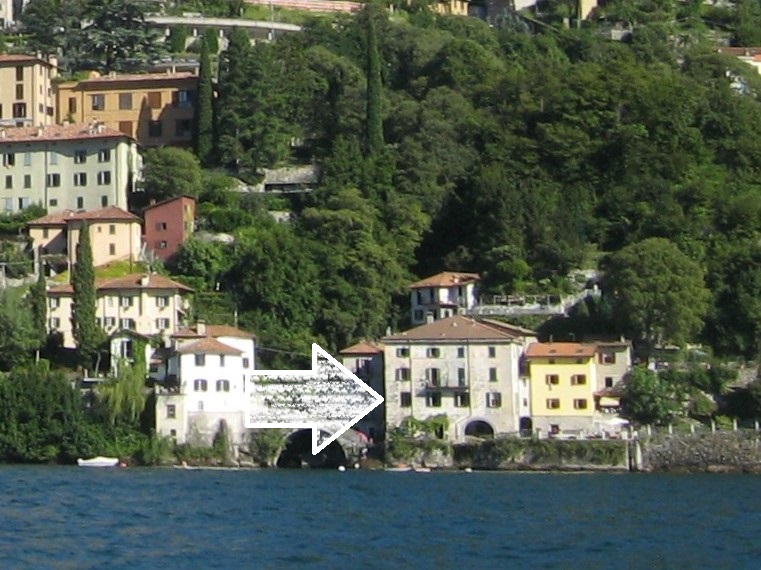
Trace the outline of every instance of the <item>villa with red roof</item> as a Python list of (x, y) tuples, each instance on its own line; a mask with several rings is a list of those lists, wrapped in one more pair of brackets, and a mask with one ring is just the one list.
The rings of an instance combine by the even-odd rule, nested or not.
[(445, 271), (415, 282), (409, 285), (411, 305), (411, 323), (415, 325), (449, 317), (470, 310), (477, 302), (477, 287), (480, 281), (480, 275), (473, 273)]
[[(57, 75), (57, 62), (55, 58), (45, 58), (34, 55), (16, 54), (0, 54), (0, 114), (0, 126), (27, 126), (50, 125), (55, 122), (55, 106), (53, 90), (53, 80)], [(0, 13), (0, 17), (7, 23), (12, 14)], [(7, 2), (0, 3), (0, 9), (12, 5)]]

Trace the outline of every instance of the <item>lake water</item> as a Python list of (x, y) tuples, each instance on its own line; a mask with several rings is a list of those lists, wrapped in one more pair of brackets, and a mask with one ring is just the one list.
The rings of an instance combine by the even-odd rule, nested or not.
[(188, 471), (165, 469), (98, 470), (63, 467), (0, 467), (0, 568), (389, 568), (761, 568), (761, 478), (753, 476), (699, 475), (452, 473), (420, 473), (293, 471)]

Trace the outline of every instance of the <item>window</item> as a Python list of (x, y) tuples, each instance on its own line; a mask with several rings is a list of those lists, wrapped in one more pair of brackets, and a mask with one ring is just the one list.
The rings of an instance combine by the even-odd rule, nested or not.
[(116, 228), (115, 224), (110, 224), (109, 227), (109, 234), (111, 235), (115, 235), (116, 233)]
[[(208, 384), (207, 380), (201, 379), (197, 379), (195, 380), (194, 381), (194, 391), (199, 392), (206, 392), (208, 388)], [(202, 356), (200, 355), (195, 355), (198, 356)]]
[(192, 134), (192, 121), (188, 119), (180, 119), (175, 121), (175, 134), (177, 137), (186, 138), (190, 137)]
[(133, 137), (133, 121), (118, 121), (118, 130), (122, 133), (128, 136)]
[(400, 395), (400, 407), (407, 408), (411, 407), (412, 401), (411, 392), (401, 392)]
[(205, 355), (203, 354), (196, 354), (195, 357), (195, 365), (200, 367), (205, 366)]
[(461, 386), (465, 386), (466, 384), (466, 369), (464, 368), (458, 368), (457, 373), (458, 381), (458, 385)]
[(69, 97), (68, 100), (68, 112), (71, 114), (75, 114), (77, 111), (77, 101), (76, 97)]
[(157, 249), (166, 249), (167, 247), (167, 242), (165, 241), (158, 241), (156, 245)]
[(12, 211), (13, 209), (13, 199), (11, 198), (4, 198), (4, 210), (7, 211)]
[(23, 81), (24, 79), (24, 70), (23, 66), (17, 66), (16, 65), (15, 72), (16, 81)]
[(454, 407), (469, 407), (469, 394), (466, 392), (454, 392)]
[(397, 357), (404, 358), (410, 357), (409, 356), (409, 348), (405, 347), (401, 348), (396, 348), (396, 353)]
[(560, 407), (560, 400), (558, 399), (547, 399), (546, 402), (546, 408), (549, 409), (559, 409)]
[(219, 355), (220, 367), (224, 367), (225, 365), (225, 355)]
[(52, 329), (58, 329), (60, 326), (60, 319), (55, 317), (49, 319), (49, 328)]
[(167, 417), (168, 419), (172, 419), (176, 418), (176, 405), (172, 404), (168, 404), (170, 405), (167, 405)]
[(440, 392), (429, 392), (426, 397), (426, 407), (441, 407), (441, 402), (442, 400)]
[(15, 91), (16, 97), (14, 97), (18, 100), (23, 100), (24, 98), (24, 85), (22, 84), (17, 84), (15, 87)]
[(198, 401), (198, 411), (204, 411), (204, 405), (203, 401)]
[(110, 327), (114, 327), (115, 325), (115, 318), (113, 317), (106, 317), (104, 320), (104, 326), (108, 328)]
[(249, 358), (245, 357), (243, 358), (242, 359), (242, 364), (243, 368), (249, 368), (250, 364), (250, 362)]
[(124, 318), (120, 319), (120, 327), (124, 329), (130, 330), (134, 330), (135, 328), (135, 323), (134, 319), (128, 318)]
[(465, 348), (463, 347), (458, 347), (457, 350), (457, 358), (464, 358), (465, 356)]
[(77, 205), (77, 209), (84, 209), (84, 198), (82, 197), (77, 197), (76, 201)]
[(167, 296), (159, 296), (157, 297), (156, 298), (156, 306), (159, 308), (163, 308), (168, 306), (169, 304), (169, 297)]
[(116, 255), (116, 247), (114, 243), (110, 243), (112, 244), (109, 244), (109, 255), (114, 256), (112, 255)]
[(489, 346), (488, 349), (488, 357), (491, 358), (495, 358), (496, 356), (496, 347), (492, 346)]
[(616, 357), (615, 353), (601, 352), (603, 353), (599, 353), (599, 362), (602, 364), (616, 364)]
[(78, 172), (80, 173), (74, 173), (73, 180), (74, 178), (74, 186), (80, 187), (88, 185), (87, 184), (87, 173), (83, 172)]
[(53, 207), (57, 207), (58, 205), (58, 200), (56, 199), (50, 199), (49, 202), (49, 206)]
[(132, 110), (132, 93), (119, 93), (119, 110)]
[(438, 348), (428, 348), (427, 351), (427, 357), (430, 358), (439, 358), (440, 356), (440, 349)]
[(148, 95), (148, 104), (151, 109), (160, 109), (162, 106), (162, 92), (149, 92)]
[(167, 330), (169, 327), (169, 319), (167, 318), (157, 318), (155, 322), (157, 330)]
[(3, 155), (3, 165), (6, 166), (15, 166), (15, 154), (13, 153), (7, 153)]
[(53, 151), (51, 151), (49, 155), (49, 159), (50, 165), (57, 165), (58, 163), (58, 153)]
[(111, 151), (108, 149), (103, 149), (98, 152), (98, 161), (99, 163), (103, 163), (110, 162), (111, 158)]
[(24, 180), (23, 185), (25, 189), (31, 188), (32, 183), (32, 179), (31, 175), (26, 174), (28, 175), (24, 175), (23, 182)]
[(111, 171), (102, 171), (97, 174), (97, 181), (98, 185), (109, 185), (111, 182)]
[(27, 112), (26, 103), (14, 103), (12, 106), (12, 110), (13, 118), (26, 118)]
[(45, 239), (49, 238), (49, 229), (47, 228), (43, 228), (42, 233), (42, 238)]
[(558, 385), (559, 383), (559, 376), (557, 375), (552, 374), (550, 375), (546, 375), (545, 382), (549, 385)]
[(418, 322), (422, 321), (424, 317), (424, 313), (423, 310), (417, 309), (414, 312), (413, 321)]
[(586, 385), (587, 382), (586, 375), (580, 374), (582, 375), (572, 375), (571, 378), (571, 385)]
[(410, 369), (405, 367), (402, 368), (397, 368), (395, 372), (395, 377), (397, 381), (410, 381)]
[(157, 222), (156, 225), (156, 230), (159, 231), (163, 231), (167, 229), (167, 223), (165, 222)]
[(5, 188), (8, 189), (12, 189), (13, 187), (13, 179), (12, 175), (6, 175), (5, 180)]
[(425, 372), (425, 376), (427, 384), (434, 386), (440, 386), (440, 370), (437, 368), (427, 368)]
[(123, 308), (128, 308), (133, 306), (133, 302), (134, 296), (121, 296), (120, 299), (120, 306)]
[(180, 108), (187, 108), (191, 106), (193, 100), (194, 92), (186, 90), (180, 90), (172, 93), (172, 101), (174, 106)]
[(230, 384), (229, 380), (217, 380), (216, 383), (216, 391), (219, 392), (229, 392), (230, 390)]
[(27, 197), (21, 197), (19, 198), (18, 199), (18, 206), (20, 210), (22, 210), (26, 208), (30, 205), (30, 199)]
[(587, 409), (588, 405), (587, 403), (587, 399), (574, 399), (574, 409), (580, 410), (584, 410)]
[(32, 156), (31, 152), (25, 152), (24, 155), (24, 166), (32, 166)]
[(159, 120), (151, 120), (148, 124), (148, 137), (162, 137), (162, 122)]
[(501, 392), (488, 392), (486, 395), (486, 406), (489, 408), (501, 408)]
[(489, 369), (489, 381), (492, 382), (496, 382), (498, 381), (497, 368), (493, 367)]
[(604, 381), (605, 385), (605, 388), (612, 388), (613, 386), (613, 378), (611, 377), (605, 377)]
[(105, 96), (102, 94), (92, 94), (91, 97), (91, 109), (94, 111), (103, 111), (105, 108)]

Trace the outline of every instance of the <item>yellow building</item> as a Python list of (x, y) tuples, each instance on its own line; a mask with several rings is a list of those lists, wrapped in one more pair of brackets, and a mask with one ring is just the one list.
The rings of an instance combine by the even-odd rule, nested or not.
[(534, 343), (529, 346), (525, 354), (528, 375), (530, 379), (531, 401), (531, 413), (534, 432), (542, 435), (592, 431), (595, 412), (595, 400), (594, 395), (597, 385), (595, 356), (597, 351), (596, 344), (566, 343)]
[(135, 139), (144, 147), (169, 145), (174, 146), (190, 146), (192, 142), (195, 108), (198, 86), (198, 76), (190, 72), (138, 74), (128, 74), (100, 76), (94, 71), (87, 80), (63, 82), (56, 85), (57, 122), (84, 122), (98, 121)]
[(439, 14), (466, 16), (468, 15), (468, 10), (469, 0), (439, 0), (432, 4), (433, 11)]
[(141, 250), (141, 219), (115, 206), (111, 206), (97, 210), (82, 212), (66, 211), (47, 215), (27, 223), (28, 232), (34, 248), (41, 248), (42, 254), (59, 254), (66, 255), (72, 264), (76, 262), (76, 248), (83, 223), (88, 221), (93, 258), (93, 264), (97, 266), (120, 260), (137, 260)]
[(49, 125), (55, 122), (55, 100), (52, 88), (52, 79), (56, 77), (57, 71), (55, 60), (45, 60), (35, 56), (16, 54), (2, 54), (0, 60), (0, 124), (7, 126), (34, 126)]

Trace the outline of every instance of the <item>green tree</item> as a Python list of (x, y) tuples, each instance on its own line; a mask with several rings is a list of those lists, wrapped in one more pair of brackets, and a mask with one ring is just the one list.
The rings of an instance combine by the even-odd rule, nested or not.
[(146, 341), (135, 339), (133, 343), (134, 362), (129, 362), (124, 359), (118, 360), (116, 368), (116, 377), (105, 382), (98, 387), (98, 395), (104, 407), (104, 415), (107, 422), (112, 425), (122, 424), (137, 428), (140, 416), (144, 409), (146, 400), (145, 387), (145, 382), (147, 370), (145, 355)]
[(657, 374), (643, 367), (636, 367), (626, 377), (621, 398), (622, 416), (643, 425), (650, 424), (666, 424), (680, 411), (680, 403), (673, 388), (659, 378)]
[(669, 343), (683, 344), (699, 332), (708, 306), (708, 291), (705, 286), (701, 267), (680, 251), (675, 244), (664, 238), (650, 238), (623, 248), (611, 258), (604, 285), (605, 292), (613, 297), (617, 313), (631, 335), (643, 341), (644, 354), (647, 358), (654, 345)]
[(172, 261), (170, 267), (173, 273), (184, 276), (194, 277), (194, 285), (196, 289), (209, 291), (214, 290), (232, 261), (232, 253), (227, 245), (216, 242), (208, 242), (192, 238), (182, 244), (179, 251)]
[(250, 47), (249, 38), (244, 30), (236, 28), (231, 32), (227, 49), (221, 54), (219, 64), (218, 97), (216, 101), (216, 139), (217, 144), (216, 155), (222, 165), (237, 172), (244, 155), (244, 148), (240, 141), (240, 132), (244, 127), (243, 122), (250, 112), (248, 92), (251, 87), (248, 76), (248, 69), (250, 62)]
[(96, 317), (96, 287), (89, 227), (88, 223), (84, 222), (80, 230), (78, 243), (76, 247), (76, 262), (72, 268), (71, 275), (71, 282), (73, 290), (72, 309), (72, 332), (77, 346), (79, 362), (84, 368), (89, 368), (94, 364), (100, 348), (105, 339), (104, 332), (98, 325)]
[(366, 27), (367, 57), (366, 71), (367, 83), (366, 110), (366, 151), (369, 156), (374, 156), (384, 147), (383, 130), (382, 99), (382, 84), (381, 67), (376, 26), (376, 21), (379, 16), (377, 6), (371, 2), (366, 4), (363, 10), (363, 15)]
[(169, 51), (173, 53), (184, 53), (186, 50), (186, 44), (188, 32), (186, 25), (178, 25), (173, 27), (170, 29), (169, 42)]
[(216, 55), (219, 51), (219, 32), (217, 29), (209, 27), (204, 32), (203, 38), (202, 38), (205, 42), (209, 53)]
[(183, 195), (198, 196), (203, 189), (203, 172), (199, 160), (191, 151), (172, 147), (160, 147), (145, 151), (143, 177), (144, 193), (140, 198), (145, 202), (152, 199), (157, 201), (176, 196)]
[(201, 38), (198, 98), (196, 108), (196, 115), (194, 139), (196, 156), (202, 166), (209, 166), (211, 162), (214, 140), (213, 94), (212, 73), (209, 55), (209, 48), (205, 38)]
[(29, 310), (27, 302), (21, 298), (19, 292), (11, 289), (6, 289), (0, 295), (0, 370), (7, 371), (15, 367), (28, 363), (31, 359), (32, 351), (40, 347), (40, 338), (33, 322), (33, 314)]
[(38, 340), (38, 348), (42, 348), (46, 344), (47, 336), (47, 291), (45, 274), (41, 263), (38, 272), (38, 278), (35, 284), (31, 288), (29, 292), (29, 301), (33, 322), (34, 330)]

